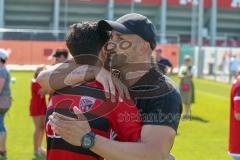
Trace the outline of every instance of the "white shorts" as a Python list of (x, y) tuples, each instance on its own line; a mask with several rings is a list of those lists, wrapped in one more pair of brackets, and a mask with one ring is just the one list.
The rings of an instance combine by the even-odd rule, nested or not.
[(229, 154), (232, 158), (237, 160), (240, 159), (240, 154), (237, 154), (228, 152)]

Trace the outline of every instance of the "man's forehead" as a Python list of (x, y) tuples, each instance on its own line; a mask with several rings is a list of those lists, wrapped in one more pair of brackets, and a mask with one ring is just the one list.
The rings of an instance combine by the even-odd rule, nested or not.
[(122, 36), (125, 35), (121, 33), (114, 30), (112, 30), (111, 34), (117, 36)]
[(129, 37), (134, 38), (138, 38), (143, 39), (137, 35), (133, 34), (124, 34), (117, 31), (113, 30), (111, 33), (112, 36), (125, 37), (131, 38)]

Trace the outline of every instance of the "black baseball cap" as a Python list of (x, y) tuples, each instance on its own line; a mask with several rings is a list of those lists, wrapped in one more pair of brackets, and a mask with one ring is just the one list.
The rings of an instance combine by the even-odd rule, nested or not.
[(52, 55), (52, 57), (57, 57), (55, 58), (62, 56), (62, 55), (67, 58), (68, 56), (68, 51), (65, 49), (57, 49)]
[(156, 48), (155, 51), (160, 52), (162, 52), (162, 49), (160, 48)]
[(154, 26), (150, 20), (146, 17), (140, 14), (135, 13), (131, 13), (123, 16), (116, 20), (117, 21), (101, 20), (98, 23), (99, 30), (100, 29), (110, 31), (114, 30), (121, 33), (126, 34), (135, 34), (139, 36), (149, 43), (153, 51), (156, 46), (156, 31)]

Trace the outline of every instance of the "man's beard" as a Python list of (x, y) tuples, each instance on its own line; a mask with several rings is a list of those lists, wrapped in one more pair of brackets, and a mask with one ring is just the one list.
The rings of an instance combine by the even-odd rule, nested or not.
[(127, 65), (127, 56), (123, 54), (117, 54), (112, 52), (110, 55), (108, 52), (108, 55), (106, 59), (105, 60), (104, 64), (104, 68), (110, 71), (111, 71), (112, 74), (117, 78), (121, 79), (121, 69), (122, 67)]
[(114, 54), (113, 56), (112, 54), (111, 61), (110, 65), (111, 63), (111, 68), (118, 69), (119, 69), (124, 66), (128, 64), (128, 59), (126, 55), (122, 54)]

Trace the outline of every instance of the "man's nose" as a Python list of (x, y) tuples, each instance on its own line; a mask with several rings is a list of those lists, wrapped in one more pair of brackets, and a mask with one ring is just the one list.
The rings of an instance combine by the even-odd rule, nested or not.
[(108, 42), (105, 47), (105, 50), (108, 51), (112, 51), (116, 50), (117, 46), (116, 43), (112, 42)]

